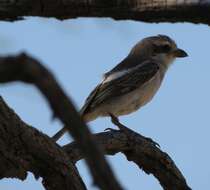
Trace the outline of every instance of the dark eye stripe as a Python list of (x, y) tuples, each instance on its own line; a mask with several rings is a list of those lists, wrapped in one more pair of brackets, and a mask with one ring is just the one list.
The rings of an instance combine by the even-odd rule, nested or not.
[(162, 49), (162, 51), (167, 53), (168, 52), (171, 50), (171, 46), (167, 44), (164, 45), (163, 44), (160, 48)]
[(155, 53), (167, 53), (171, 50), (171, 46), (169, 44), (166, 44), (162, 45), (155, 45), (154, 48)]

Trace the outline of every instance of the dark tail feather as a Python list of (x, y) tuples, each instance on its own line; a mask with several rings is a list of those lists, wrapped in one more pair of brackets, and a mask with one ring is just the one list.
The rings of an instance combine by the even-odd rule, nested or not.
[(56, 134), (51, 137), (55, 142), (59, 140), (68, 130), (65, 126), (60, 130), (56, 133)]
[[(59, 140), (68, 130), (65, 126), (60, 130), (53, 136), (52, 137), (52, 138), (55, 142)], [(80, 111), (80, 114), (82, 118), (84, 121), (84, 122), (88, 122), (95, 119), (97, 117), (89, 117), (92, 115), (84, 114), (83, 113), (84, 110), (82, 108)]]

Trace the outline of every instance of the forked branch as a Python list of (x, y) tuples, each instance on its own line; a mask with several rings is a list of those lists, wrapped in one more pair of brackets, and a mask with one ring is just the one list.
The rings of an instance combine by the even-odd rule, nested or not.
[(102, 152), (93, 139), (91, 134), (87, 126), (81, 119), (75, 108), (69, 99), (55, 79), (51, 73), (43, 66), (36, 60), (32, 58), (25, 54), (21, 54), (17, 56), (11, 56), (0, 58), (0, 83), (10, 82), (15, 81), (20, 81), (28, 83), (33, 84), (41, 91), (50, 105), (54, 116), (60, 119), (66, 127), (70, 133), (77, 142), (86, 158), (87, 164), (92, 175), (94, 180), (94, 184), (98, 185), (102, 189), (106, 190), (110, 189), (115, 190), (121, 190), (121, 188), (112, 172), (110, 167), (106, 161)]
[[(190, 190), (185, 179), (170, 157), (165, 153), (160, 150), (152, 140), (134, 132), (122, 125), (112, 117), (114, 123), (120, 127), (120, 131), (112, 130), (108, 132), (101, 133), (93, 136), (89, 131), (87, 126), (81, 120), (79, 115), (70, 101), (56, 81), (52, 74), (36, 60), (24, 54), (0, 58), (0, 82), (3, 83), (17, 80), (34, 84), (44, 95), (48, 101), (54, 113), (55, 117), (57, 117), (65, 124), (76, 141), (62, 148), (58, 146), (51, 140), (36, 130), (28, 127), (11, 111), (0, 98), (0, 130), (2, 130), (0, 134), (0, 159), (1, 163), (5, 163), (2, 171), (0, 170), (0, 177), (17, 177), (24, 179), (27, 171), (32, 171), (35, 175), (48, 176), (45, 180), (46, 184), (45, 187), (50, 190), (53, 188), (48, 188), (49, 183), (53, 184), (48, 175), (58, 177), (58, 184), (63, 176), (63, 179), (66, 184), (62, 189), (68, 185), (70, 189), (78, 189), (71, 186), (75, 179), (81, 190), (86, 189), (71, 161), (74, 163), (80, 159), (85, 158), (94, 178), (94, 182), (103, 190), (113, 190), (122, 189), (116, 180), (105, 160), (101, 149), (107, 154), (115, 154), (119, 152), (123, 153), (129, 161), (133, 161), (148, 174), (153, 174), (159, 181), (162, 186), (165, 190)], [(15, 160), (13, 155), (11, 158), (11, 153), (20, 156)], [(7, 163), (15, 163), (13, 167)], [(52, 190), (58, 190), (58, 186)], [(17, 141), (17, 146), (13, 143)], [(56, 152), (54, 156), (52, 150)], [(65, 154), (68, 153), (69, 159)], [(25, 151), (25, 145), (27, 148)]]

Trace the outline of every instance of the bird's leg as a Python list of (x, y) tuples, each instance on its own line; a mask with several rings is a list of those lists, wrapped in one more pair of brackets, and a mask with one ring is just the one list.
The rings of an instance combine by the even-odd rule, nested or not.
[(121, 123), (119, 120), (114, 114), (110, 113), (109, 112), (109, 116), (111, 117), (111, 122), (116, 126), (122, 131), (126, 134), (128, 134), (129, 135), (132, 131), (133, 133), (133, 131)]
[(126, 127), (126, 126), (121, 123), (120, 122), (118, 118), (114, 115), (111, 113), (109, 113), (109, 115), (111, 118), (111, 122), (115, 125), (121, 130), (129, 129)]
[[(109, 115), (111, 118), (112, 123), (115, 125), (129, 137), (130, 135), (136, 133), (121, 123), (120, 122), (118, 118), (114, 115), (111, 113), (109, 113)], [(151, 139), (152, 138), (146, 137), (145, 137), (141, 135), (143, 138), (155, 146), (161, 147), (160, 146), (157, 142), (156, 142)], [(116, 131), (114, 129), (110, 129), (109, 127), (109, 130), (114, 131), (112, 130)], [(140, 135), (139, 133), (138, 135)]]
[[(120, 123), (118, 118), (116, 116), (111, 113), (107, 114), (111, 117), (111, 122), (121, 130), (123, 129), (121, 128), (127, 128), (127, 127)], [(118, 131), (118, 130), (111, 128), (106, 128), (105, 131), (109, 130), (110, 131)]]

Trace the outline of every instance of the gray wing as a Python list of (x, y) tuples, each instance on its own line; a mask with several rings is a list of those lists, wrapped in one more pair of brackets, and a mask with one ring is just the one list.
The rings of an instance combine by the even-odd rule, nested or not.
[(129, 72), (122, 76), (116, 79), (112, 80), (108, 82), (99, 84), (91, 93), (88, 97), (82, 109), (82, 114), (84, 114), (92, 110), (96, 107), (112, 99), (120, 96), (130, 92), (136, 89), (147, 82), (148, 81), (158, 72), (159, 68), (157, 64), (152, 61), (146, 61), (148, 62), (144, 64), (138, 68), (133, 70), (134, 71)]
[(97, 91), (98, 93), (99, 89), (102, 85), (102, 82), (101, 84), (97, 85), (95, 88), (90, 94), (87, 98), (84, 105), (83, 106), (80, 111), (81, 116), (82, 115), (86, 113), (88, 109), (87, 109), (91, 104), (97, 94)]
[(142, 56), (139, 57), (138, 55), (138, 57), (134, 56), (128, 56), (123, 60), (121, 62), (108, 72), (104, 74), (105, 77), (108, 76), (113, 73), (121, 70), (124, 70), (132, 68), (136, 66), (138, 66), (142, 64), (144, 64), (145, 58)]

